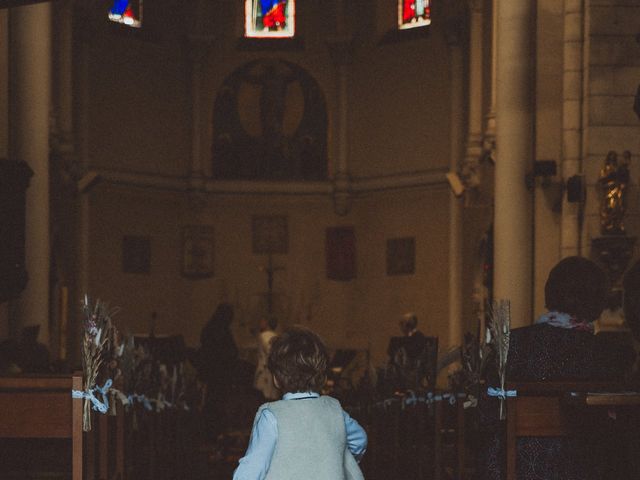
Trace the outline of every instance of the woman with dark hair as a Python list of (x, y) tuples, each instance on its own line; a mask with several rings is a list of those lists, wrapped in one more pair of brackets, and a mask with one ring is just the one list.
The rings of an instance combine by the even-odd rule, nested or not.
[[(593, 261), (575, 256), (563, 259), (550, 271), (545, 287), (545, 302), (548, 312), (540, 316), (533, 325), (511, 330), (507, 369), (508, 381), (553, 381), (610, 380), (621, 379), (629, 362), (629, 346), (607, 336), (594, 335), (594, 321), (598, 319), (604, 308), (608, 291), (607, 276)], [(585, 430), (582, 436), (529, 438), (523, 437), (518, 440), (517, 465), (517, 479), (530, 480), (541, 478), (561, 478), (565, 480), (599, 478), (594, 458), (590, 456), (588, 442), (594, 438)], [(480, 478), (491, 479), (504, 478), (505, 453), (501, 426), (497, 418), (498, 399), (484, 397), (479, 409), (486, 436), (485, 451), (481, 453), (479, 468)], [(489, 377), (489, 384), (497, 382), (496, 373)], [(582, 422), (585, 429), (588, 422)]]
[(204, 413), (205, 426), (208, 436), (213, 440), (225, 429), (228, 423), (227, 412), (227, 400), (230, 394), (238, 361), (238, 351), (230, 328), (234, 315), (233, 305), (226, 303), (221, 303), (201, 332), (201, 344), (198, 361), (198, 372), (200, 377), (207, 385)]

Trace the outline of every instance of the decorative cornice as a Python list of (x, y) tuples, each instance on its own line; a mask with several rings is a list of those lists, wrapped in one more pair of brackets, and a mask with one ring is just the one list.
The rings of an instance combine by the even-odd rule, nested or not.
[[(272, 194), (306, 196), (310, 195), (321, 196), (330, 196), (334, 194), (334, 183), (330, 181), (311, 182), (293, 181), (263, 181), (203, 179), (202, 191), (208, 194), (219, 195), (274, 195)], [(352, 178), (350, 182), (350, 191), (356, 196), (381, 191), (426, 188), (443, 185), (447, 183), (445, 176), (447, 169), (443, 167), (427, 170), (382, 176), (360, 177)], [(129, 187), (146, 188), (162, 191), (169, 191), (188, 192), (193, 190), (194, 184), (191, 177), (167, 176), (146, 173), (126, 172), (104, 169), (96, 169), (104, 183)]]

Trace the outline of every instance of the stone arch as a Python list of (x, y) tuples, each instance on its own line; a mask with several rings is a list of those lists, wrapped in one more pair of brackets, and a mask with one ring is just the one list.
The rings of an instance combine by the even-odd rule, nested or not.
[(327, 147), (327, 114), (324, 96), (316, 80), (300, 66), (283, 60), (273, 59), (258, 59), (241, 66), (226, 78), (215, 99), (213, 118), (212, 160), (214, 177), (224, 179), (319, 181), (328, 177)]

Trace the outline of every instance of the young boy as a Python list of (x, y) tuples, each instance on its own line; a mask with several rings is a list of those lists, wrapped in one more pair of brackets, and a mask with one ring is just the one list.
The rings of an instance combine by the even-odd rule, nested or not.
[(354, 458), (360, 460), (366, 450), (367, 438), (364, 429), (343, 410), (336, 399), (318, 394), (325, 383), (328, 357), (325, 345), (317, 335), (308, 330), (298, 328), (287, 331), (273, 340), (267, 366), (274, 376), (275, 385), (284, 393), (282, 400), (262, 405), (256, 415), (248, 448), (233, 476), (233, 480), (355, 480), (363, 478)]

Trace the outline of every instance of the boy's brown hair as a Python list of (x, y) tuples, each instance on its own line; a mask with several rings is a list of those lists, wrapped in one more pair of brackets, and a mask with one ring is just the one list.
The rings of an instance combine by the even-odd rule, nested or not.
[(326, 373), (328, 361), (328, 353), (325, 345), (318, 335), (307, 329), (296, 327), (286, 331), (273, 340), (268, 360), (268, 367), (274, 376), (278, 387), (283, 393), (290, 392), (305, 392), (309, 391), (320, 392), (326, 381)]

